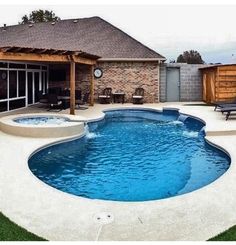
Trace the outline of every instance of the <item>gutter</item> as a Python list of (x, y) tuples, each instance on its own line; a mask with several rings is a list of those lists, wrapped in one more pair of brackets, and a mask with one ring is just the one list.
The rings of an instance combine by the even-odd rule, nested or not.
[(96, 61), (100, 62), (98, 61), (116, 61), (123, 62), (121, 61), (137, 62), (163, 62), (167, 60), (164, 58), (100, 58)]

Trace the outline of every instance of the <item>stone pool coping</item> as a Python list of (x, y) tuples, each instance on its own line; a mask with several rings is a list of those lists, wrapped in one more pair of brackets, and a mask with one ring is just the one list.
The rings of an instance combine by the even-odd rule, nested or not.
[[(47, 185), (35, 177), (28, 168), (28, 157), (37, 149), (59, 141), (71, 140), (71, 137), (51, 138), (30, 138), (11, 135), (0, 132), (0, 148), (2, 153), (0, 159), (0, 210), (13, 221), (32, 232), (49, 240), (138, 240), (205, 240), (236, 224), (236, 216), (235, 211), (236, 201), (234, 197), (236, 193), (235, 181), (236, 177), (236, 153), (235, 149), (236, 143), (236, 124), (234, 120), (227, 124), (219, 112), (213, 112), (211, 107), (184, 106), (177, 104), (167, 105), (172, 108), (179, 108), (180, 112), (200, 118), (206, 122), (207, 140), (225, 149), (231, 156), (232, 163), (228, 171), (214, 182), (200, 189), (190, 193), (162, 200), (141, 202), (118, 202), (87, 199), (62, 192)], [(97, 120), (103, 117), (103, 110), (115, 108), (149, 108), (161, 110), (164, 104), (151, 104), (139, 106), (125, 105), (98, 105), (85, 111), (79, 111), (80, 115), (85, 117), (89, 120)], [(96, 215), (106, 212), (114, 216), (113, 223), (103, 225), (95, 220)], [(210, 132), (214, 132), (214, 136)]]

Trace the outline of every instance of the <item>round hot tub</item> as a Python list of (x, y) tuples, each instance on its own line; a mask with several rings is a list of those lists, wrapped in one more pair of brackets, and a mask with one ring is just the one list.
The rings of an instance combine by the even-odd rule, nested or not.
[(3, 132), (14, 135), (27, 137), (46, 138), (63, 137), (67, 137), (76, 136), (84, 134), (84, 124), (85, 118), (79, 116), (65, 115), (41, 114), (23, 114), (19, 115), (15, 115), (4, 117), (0, 119), (0, 128)]
[(61, 125), (63, 123), (71, 121), (68, 118), (56, 116), (25, 116), (23, 117), (18, 117), (12, 120), (15, 122), (20, 124), (29, 125)]

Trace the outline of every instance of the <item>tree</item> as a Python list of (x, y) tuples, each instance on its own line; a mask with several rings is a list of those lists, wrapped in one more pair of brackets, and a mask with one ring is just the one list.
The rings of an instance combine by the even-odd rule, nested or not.
[(173, 59), (171, 59), (170, 58), (169, 63), (175, 63), (177, 62)]
[(184, 51), (183, 54), (180, 54), (177, 59), (178, 64), (179, 63), (196, 64), (204, 64), (205, 62), (203, 61), (201, 56), (199, 52), (194, 50), (189, 50), (191, 51)]
[(21, 22), (18, 23), (20, 24), (24, 24), (35, 23), (44, 22), (59, 21), (60, 19), (58, 16), (57, 17), (53, 11), (39, 9), (39, 10), (32, 11), (28, 16), (26, 15), (25, 15), (21, 18)]

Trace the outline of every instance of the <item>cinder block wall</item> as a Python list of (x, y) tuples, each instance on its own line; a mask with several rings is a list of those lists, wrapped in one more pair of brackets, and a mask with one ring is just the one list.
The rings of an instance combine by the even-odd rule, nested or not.
[(126, 94), (125, 98), (126, 102), (131, 102), (132, 95), (137, 87), (142, 87), (145, 91), (144, 102), (149, 103), (159, 102), (159, 66), (158, 62), (134, 62), (99, 62), (97, 66), (103, 70), (103, 76), (99, 79), (95, 79), (95, 99), (98, 98), (98, 94), (100, 94), (105, 87), (111, 87), (114, 93), (117, 90), (123, 90)]
[(160, 92), (160, 102), (165, 102), (166, 100), (166, 71), (167, 63), (162, 63), (160, 66), (160, 88), (159, 86)]
[(162, 63), (160, 69), (160, 101), (165, 103), (166, 99), (166, 68), (169, 67), (175, 67), (180, 68), (180, 101), (201, 101), (202, 99), (202, 81), (201, 74), (199, 70), (200, 67), (204, 67), (208, 65), (197, 64), (175, 63)]

